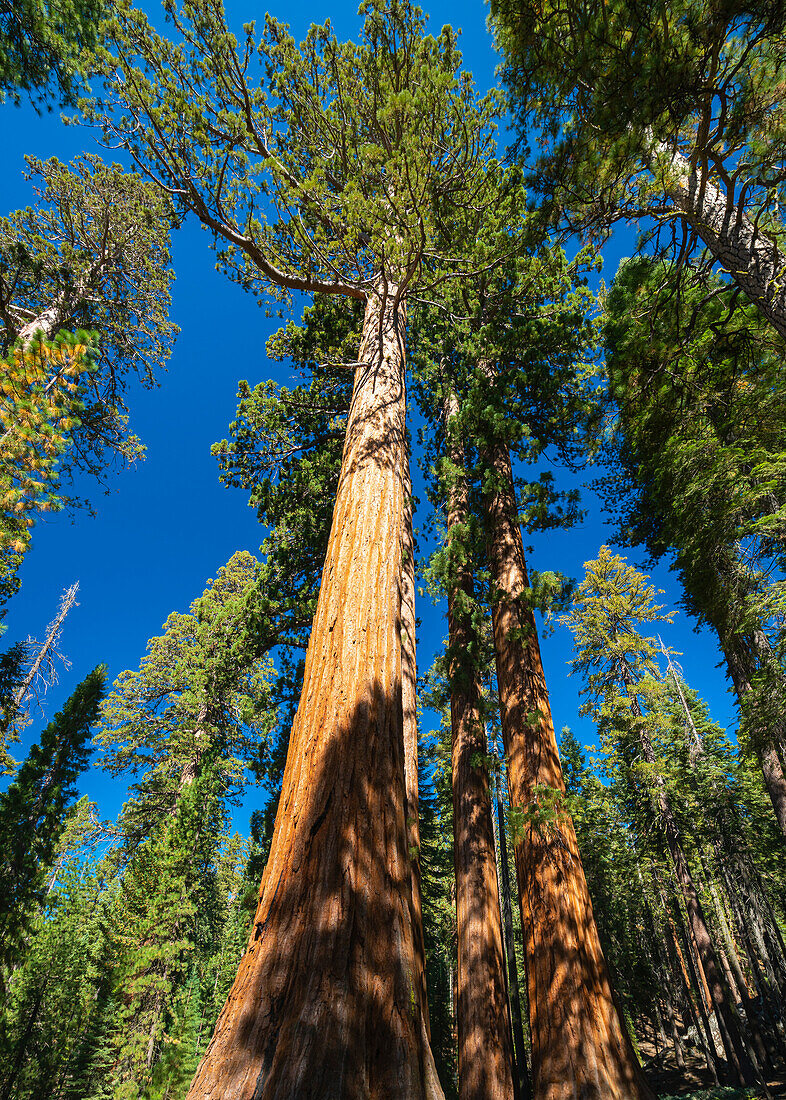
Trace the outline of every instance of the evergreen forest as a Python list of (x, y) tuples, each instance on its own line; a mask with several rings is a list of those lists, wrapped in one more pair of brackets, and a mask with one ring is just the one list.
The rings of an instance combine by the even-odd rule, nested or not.
[(271, 13), (239, 0), (0, 0), (0, 97), (5, 163), (0, 196), (0, 1100), (725, 1100), (786, 1097), (786, 5), (780, 0), (474, 0), (425, 12), (411, 0), (362, 0), (358, 9), (303, 0)]

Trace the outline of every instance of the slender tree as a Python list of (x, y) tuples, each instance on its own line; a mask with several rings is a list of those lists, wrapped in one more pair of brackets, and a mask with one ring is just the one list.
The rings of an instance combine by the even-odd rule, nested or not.
[(268, 656), (258, 655), (257, 638), (246, 631), (248, 600), (254, 598), (260, 565), (247, 551), (239, 551), (222, 567), (187, 614), (174, 613), (167, 618), (164, 634), (151, 639), (139, 669), (122, 672), (101, 708), (101, 725), (95, 740), (103, 750), (100, 763), (111, 775), (134, 775), (133, 796), (122, 816), (130, 846), (160, 831), (160, 824), (176, 812), (180, 795), (199, 775), (207, 753), (220, 800), (235, 796), (242, 785), (246, 765), (264, 771), (266, 760), (266, 737), (273, 724), (269, 684), (272, 675)]
[[(570, 457), (588, 411), (587, 373), (592, 350), (592, 327), (587, 318), (588, 296), (581, 282), (586, 256), (569, 265), (559, 249), (547, 249), (526, 225), (521, 234), (532, 243), (532, 253), (473, 283), (468, 282), (423, 325), (421, 373), (436, 393), (450, 379), (462, 395), (460, 423), (477, 456), (492, 594), (493, 632), (511, 808), (519, 820), (515, 849), (528, 987), (534, 1096), (557, 1098), (585, 1088), (588, 1096), (645, 1096), (649, 1093), (615, 1007), (570, 819), (563, 807), (563, 787), (532, 609), (536, 596), (527, 577), (511, 463), (511, 448), (533, 463), (550, 444)], [(560, 498), (548, 476), (529, 482), (523, 511), (532, 527), (569, 522), (575, 513), (575, 497)], [(505, 224), (522, 225), (521, 182), (512, 173), (498, 202), (499, 222), (487, 229), (486, 246)]]
[(452, 737), (452, 777), (458, 973), (457, 986), (458, 1076), (460, 1100), (494, 1100), (514, 1097), (514, 1062), (510, 1020), (508, 1012), (489, 773), (489, 757), (481, 705), (480, 659), (471, 553), (469, 498), (463, 450), (457, 431), (458, 398), (449, 393), (445, 406), (445, 432), (448, 450), (442, 471), (447, 504), (446, 580), (448, 601), (450, 698)]
[(55, 846), (65, 824), (65, 813), (75, 794), (74, 783), (87, 766), (90, 753), (89, 737), (91, 726), (96, 720), (105, 678), (105, 666), (98, 666), (76, 689), (63, 709), (45, 729), (38, 744), (34, 745), (10, 787), (0, 797), (0, 832), (4, 888), (0, 911), (0, 960), (6, 968), (19, 956), (26, 927), (44, 894), (47, 868), (54, 854)]
[[(758, 759), (781, 831), (786, 830), (786, 783), (782, 756), (783, 726), (780, 701), (784, 687), (781, 626), (784, 475), (782, 442), (781, 341), (770, 339), (749, 305), (730, 318), (730, 295), (719, 285), (709, 298), (699, 284), (678, 291), (662, 265), (640, 261), (623, 266), (609, 295), (606, 331), (610, 392), (618, 428), (611, 454), (614, 466), (603, 486), (607, 504), (619, 517), (619, 536), (629, 545), (644, 543), (654, 559), (670, 553), (682, 583), (686, 608), (716, 631), (740, 708), (745, 743)], [(658, 288), (671, 288), (668, 300), (653, 308)], [(683, 336), (687, 327), (696, 331), (688, 340)]]
[(577, 656), (573, 666), (586, 675), (588, 693), (599, 702), (594, 712), (601, 717), (601, 703), (609, 712), (608, 720), (624, 730), (626, 718), (640, 749), (657, 824), (662, 833), (686, 905), (691, 929), (720, 1028), (723, 1044), (735, 1083), (753, 1083), (756, 1079), (737, 1018), (724, 983), (716, 950), (692, 871), (687, 861), (683, 837), (659, 766), (645, 709), (650, 682), (645, 678), (657, 672), (654, 660), (656, 649), (653, 639), (646, 639), (637, 631), (637, 623), (660, 619), (662, 608), (654, 606), (654, 590), (646, 584), (646, 579), (603, 546), (597, 560), (586, 563), (587, 576), (575, 593), (570, 623), (576, 637)]

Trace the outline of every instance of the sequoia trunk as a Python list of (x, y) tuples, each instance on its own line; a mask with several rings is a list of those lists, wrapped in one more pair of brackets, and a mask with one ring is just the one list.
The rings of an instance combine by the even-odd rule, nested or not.
[(501, 885), (504, 938), (508, 977), (508, 991), (515, 1052), (514, 1067), (518, 1076), (518, 1089), (520, 1100), (530, 1100), (531, 1092), (522, 1020), (521, 1003), (513, 926), (510, 881), (507, 846), (505, 830), (505, 817), (502, 804), (502, 794), (498, 787), (496, 797), (496, 806), (498, 829), (500, 840), (499, 861), (501, 872)]
[(412, 913), (413, 938), (415, 957), (415, 979), (426, 1031), (430, 1037), (426, 979), (425, 947), (422, 920), (422, 901), (420, 855), (418, 745), (415, 587), (414, 543), (412, 524), (412, 498), (408, 460), (405, 464), (405, 508), (402, 550), (402, 578), (401, 601), (402, 690), (403, 732), (408, 855), (411, 867)]
[(403, 309), (391, 291), (368, 299), (338, 490), (316, 613), (306, 656), (302, 695), (293, 727), (274, 832), (248, 948), (188, 1095), (190, 1100), (370, 1100), (421, 1100), (440, 1096), (417, 993), (411, 913), (411, 876), (407, 850), (402, 713), (400, 610), (406, 455)]
[[(640, 1100), (653, 1095), (644, 1080), (629, 1039), (616, 1010), (571, 819), (561, 804), (564, 787), (533, 614), (524, 597), (528, 582), (508, 448), (498, 442), (488, 450), (484, 497), (490, 565), (494, 586), (493, 621), (503, 734), (507, 758), (511, 806), (522, 815), (522, 830), (515, 844), (527, 975), (532, 1046), (532, 1080), (534, 1100)], [(543, 794), (556, 801), (550, 807), (540, 802)]]
[[(514, 1100), (513, 1055), (504, 976), (504, 960), (485, 731), (480, 712), (481, 692), (477, 643), (473, 626), (474, 582), (467, 537), (468, 501), (463, 451), (459, 443), (450, 440), (451, 473), (448, 488), (448, 552), (451, 570), (448, 593), (449, 651), (452, 745), (452, 778), (458, 974), (457, 989), (458, 1074), (459, 1100)], [(447, 435), (451, 435), (450, 421), (456, 410), (455, 398), (450, 398), (446, 407)]]

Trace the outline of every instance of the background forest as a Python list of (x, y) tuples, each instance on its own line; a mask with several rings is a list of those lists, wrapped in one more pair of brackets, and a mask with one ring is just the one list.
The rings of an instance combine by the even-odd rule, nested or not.
[[(428, 26), (409, 4), (365, 3), (359, 15), (302, 4), (284, 14), (293, 32), (232, 0), (225, 19), (214, 2), (133, 6), (25, 1), (0, 14), (0, 79), (7, 169), (0, 188), (1, 508), (0, 807), (0, 1098), (211, 1096), (204, 1057), (253, 928), (261, 875), (286, 880), (299, 840), (272, 840), (291, 728), (308, 741), (301, 694), (307, 645), (313, 667), (348, 666), (312, 628), (337, 492), (346, 530), (362, 532), (363, 504), (342, 503), (355, 362), (370, 357), (368, 301), (405, 300), (412, 494), (403, 474), (392, 564), (403, 698), (401, 837), (406, 859), (407, 933), (423, 1035), (401, 1030), (402, 1059), (345, 1041), (371, 1080), (401, 1082), (414, 1057), (425, 1064), (419, 1097), (572, 1097), (593, 1044), (620, 1072), (584, 1085), (587, 1096), (782, 1095), (786, 1049), (783, 498), (782, 88), (786, 35), (778, 5), (608, 3), (603, 19), (580, 5), (431, 8)], [(288, 917), (329, 910), (303, 870), (307, 903), (292, 893)], [(367, 1095), (327, 1074), (297, 1095)], [(312, 1054), (276, 1038), (287, 1064), (316, 1079)], [(385, 953), (387, 918), (369, 916), (365, 942)], [(266, 96), (250, 80), (251, 40), (261, 43)], [(337, 811), (328, 780), (311, 836)], [(264, 1097), (295, 1086), (275, 1062)], [(352, 843), (359, 854), (388, 835), (359, 828)], [(387, 430), (404, 469), (408, 443), (392, 418)], [(346, 573), (345, 603), (364, 590), (363, 571)], [(413, 591), (417, 621), (417, 704), (411, 622)], [(285, 793), (278, 832), (296, 816)], [(381, 579), (373, 619), (387, 615)]]

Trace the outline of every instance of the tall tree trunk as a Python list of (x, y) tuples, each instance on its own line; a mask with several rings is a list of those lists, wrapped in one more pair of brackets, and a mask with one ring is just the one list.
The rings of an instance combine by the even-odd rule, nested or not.
[[(646, 920), (646, 934), (650, 945), (647, 949), (647, 953), (650, 958), (654, 976), (665, 995), (664, 1000), (667, 1018), (670, 1027), (677, 1065), (680, 1069), (684, 1069), (684, 1055), (677, 1026), (673, 1000), (673, 982), (668, 963), (668, 959), (664, 958), (662, 947), (663, 939), (663, 931), (659, 920), (657, 922), (647, 895), (644, 892), (644, 908)], [(639, 869), (639, 879), (643, 888), (643, 878)]]
[(515, 849), (527, 973), (532, 1044), (532, 1071), (534, 1100), (634, 1100), (652, 1096), (615, 1007), (572, 822), (561, 807), (555, 819), (539, 821), (540, 792), (554, 792), (559, 801), (565, 790), (552, 721), (534, 618), (524, 596), (528, 583), (508, 447), (498, 442), (487, 451), (484, 503), (490, 566), (494, 586), (493, 623), (504, 744), (508, 760), (508, 778), (511, 806), (524, 817)]
[(765, 232), (757, 219), (751, 219), (742, 205), (701, 175), (681, 153), (657, 141), (653, 149), (656, 161), (651, 169), (662, 180), (667, 193), (687, 222), (704, 243), (712, 255), (781, 335), (786, 337), (786, 281), (783, 258), (777, 243)]
[(499, 856), (501, 871), (501, 884), (504, 937), (508, 976), (508, 991), (515, 1051), (515, 1064), (518, 1076), (519, 1095), (522, 1100), (531, 1100), (531, 1086), (528, 1070), (522, 1018), (520, 991), (513, 930), (511, 892), (505, 824), (501, 790), (498, 785), (496, 795), (496, 809), (500, 842)]
[(415, 589), (415, 574), (411, 479), (408, 456), (404, 466), (405, 507), (402, 547), (401, 630), (402, 702), (407, 835), (408, 853), (411, 867), (412, 925), (415, 958), (415, 979), (427, 1035), (430, 1037), (426, 976), (425, 948), (422, 920), (422, 900), (420, 854), (419, 809), (418, 741)]
[(722, 944), (725, 948), (725, 955), (730, 972), (727, 980), (730, 990), (736, 988), (747, 1022), (747, 1035), (760, 1066), (769, 1066), (770, 1058), (763, 1036), (760, 1031), (755, 1007), (752, 1002), (737, 950), (726, 916), (723, 903), (710, 870), (705, 867), (705, 873), (709, 886), (709, 890), (721, 935)]
[(315, 618), (306, 655), (303, 688), (293, 727), (273, 837), (248, 948), (188, 1095), (190, 1100), (371, 1100), (425, 1100), (442, 1096), (420, 1010), (411, 919), (411, 871), (407, 847), (402, 711), (400, 611), (406, 451), (403, 307), (391, 289), (368, 298), (337, 496)]
[(786, 1054), (786, 1045), (784, 1041), (784, 1004), (781, 990), (776, 973), (777, 962), (773, 962), (773, 953), (769, 950), (764, 932), (767, 922), (767, 914), (762, 912), (759, 887), (754, 878), (747, 856), (733, 848), (733, 838), (724, 831), (724, 852), (719, 861), (724, 883), (737, 929), (743, 940), (762, 1004), (769, 1021), (773, 1045), (783, 1059)]
[(467, 535), (468, 495), (461, 444), (451, 437), (451, 421), (458, 408), (454, 396), (446, 402), (445, 417), (452, 471), (448, 491), (447, 549), (451, 566), (448, 593), (449, 656), (452, 742), (452, 780), (458, 976), (457, 1022), (458, 1036), (458, 1080), (460, 1100), (514, 1100), (513, 1053), (505, 988), (503, 948), (485, 730), (480, 710), (481, 694), (478, 643), (472, 620), (474, 605), (474, 581)]
[(39, 988), (36, 992), (32, 1007), (28, 1015), (24, 1032), (14, 1047), (13, 1058), (10, 1068), (8, 1077), (4, 1083), (0, 1100), (11, 1100), (16, 1080), (24, 1064), (30, 1039), (40, 1011), (44, 995), (44, 988)]

